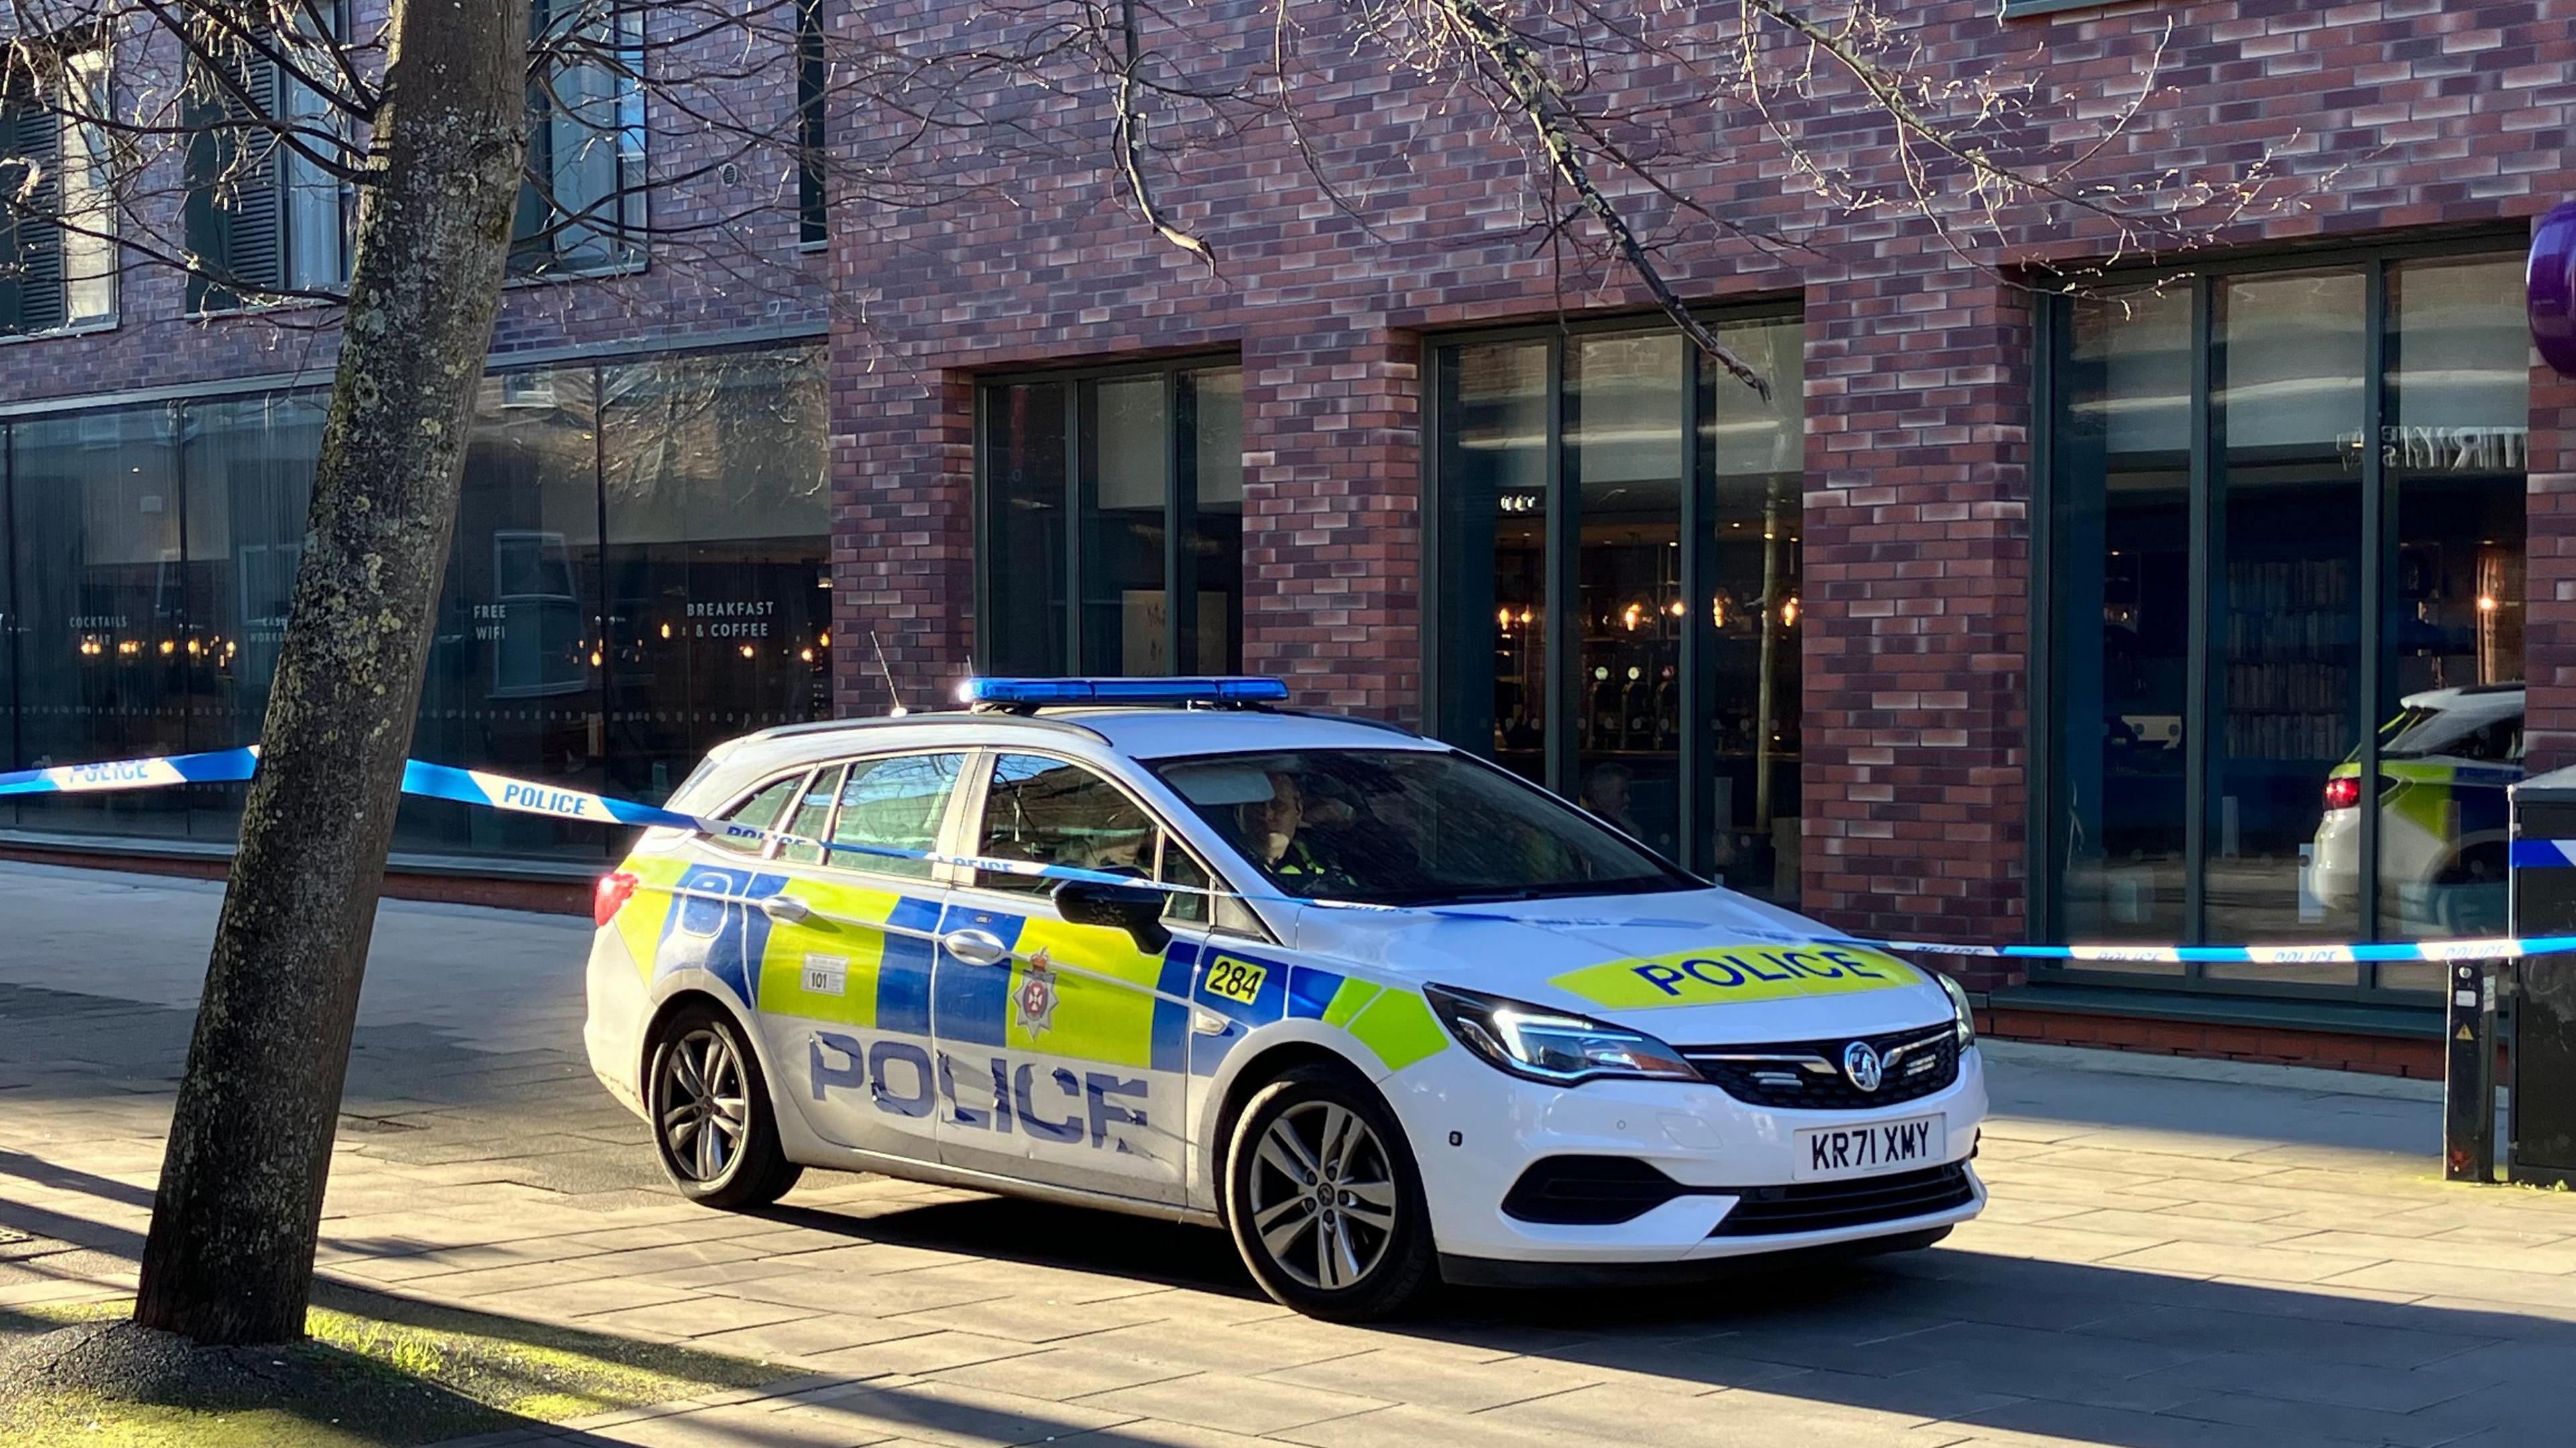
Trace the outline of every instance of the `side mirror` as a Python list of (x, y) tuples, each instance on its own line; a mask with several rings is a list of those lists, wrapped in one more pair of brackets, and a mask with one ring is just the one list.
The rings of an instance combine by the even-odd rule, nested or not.
[(1143, 884), (1128, 885), (1086, 880), (1063, 880), (1057, 885), (1053, 897), (1058, 911), (1068, 922), (1126, 930), (1143, 952), (1159, 956), (1169, 944), (1173, 936), (1161, 921), (1166, 902), (1164, 892)]

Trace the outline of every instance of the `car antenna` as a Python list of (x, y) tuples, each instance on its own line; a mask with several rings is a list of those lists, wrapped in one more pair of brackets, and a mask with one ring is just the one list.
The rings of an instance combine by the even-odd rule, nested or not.
[(876, 631), (871, 628), (870, 638), (892, 701), (889, 718), (904, 718), (910, 712), (902, 700), (896, 682)]

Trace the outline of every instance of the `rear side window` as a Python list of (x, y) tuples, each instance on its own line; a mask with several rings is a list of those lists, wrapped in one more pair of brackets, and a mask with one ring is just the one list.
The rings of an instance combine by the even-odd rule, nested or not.
[[(786, 807), (806, 778), (804, 774), (795, 774), (770, 782), (722, 817), (727, 820), (761, 829), (772, 829)], [(764, 847), (763, 842), (710, 836), (711, 841), (721, 847), (745, 853), (760, 853)]]
[[(961, 752), (861, 760), (850, 765), (838, 795), (838, 807), (832, 826), (832, 844), (925, 853), (936, 850), (950, 800), (963, 773), (967, 756)], [(929, 861), (855, 851), (834, 854), (832, 864), (844, 868), (915, 878), (930, 878), (934, 868)]]
[[(836, 765), (819, 770), (812, 776), (799, 797), (785, 827), (787, 833), (806, 840), (819, 839), (825, 830), (843, 769)], [(822, 861), (820, 845), (790, 844), (781, 848), (778, 858), (797, 863), (816, 864)]]

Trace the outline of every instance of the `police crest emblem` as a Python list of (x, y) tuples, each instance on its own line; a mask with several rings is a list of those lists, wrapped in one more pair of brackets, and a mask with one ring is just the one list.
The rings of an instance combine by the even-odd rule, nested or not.
[(1014, 1001), (1021, 1026), (1032, 1037), (1050, 1030), (1058, 998), (1056, 977), (1045, 951), (1041, 949), (1032, 953), (1026, 960)]

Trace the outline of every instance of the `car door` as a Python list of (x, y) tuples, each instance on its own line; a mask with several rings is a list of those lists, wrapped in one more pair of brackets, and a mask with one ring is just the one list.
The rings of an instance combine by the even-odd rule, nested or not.
[[(1189, 990), (1198, 949), (1184, 933), (1149, 949), (1123, 929), (1067, 922), (1050, 898), (1055, 881), (983, 869), (960, 881), (942, 923), (933, 981), (932, 1020), (941, 1090), (941, 1159), (962, 1168), (1157, 1202), (1183, 1201), (1186, 1180)], [(974, 804), (971, 850), (984, 857), (1153, 876), (1164, 834), (1158, 820), (1128, 792), (1092, 767), (1041, 754), (995, 751)]]
[(755, 1003), (778, 1089), (820, 1137), (843, 1147), (935, 1160), (935, 1084), (929, 1009), (936, 930), (947, 903), (947, 870), (926, 860), (873, 851), (936, 853), (945, 841), (972, 752), (934, 751), (863, 757), (817, 769), (786, 831), (818, 843), (774, 847), (786, 883), (758, 903), (769, 924)]

